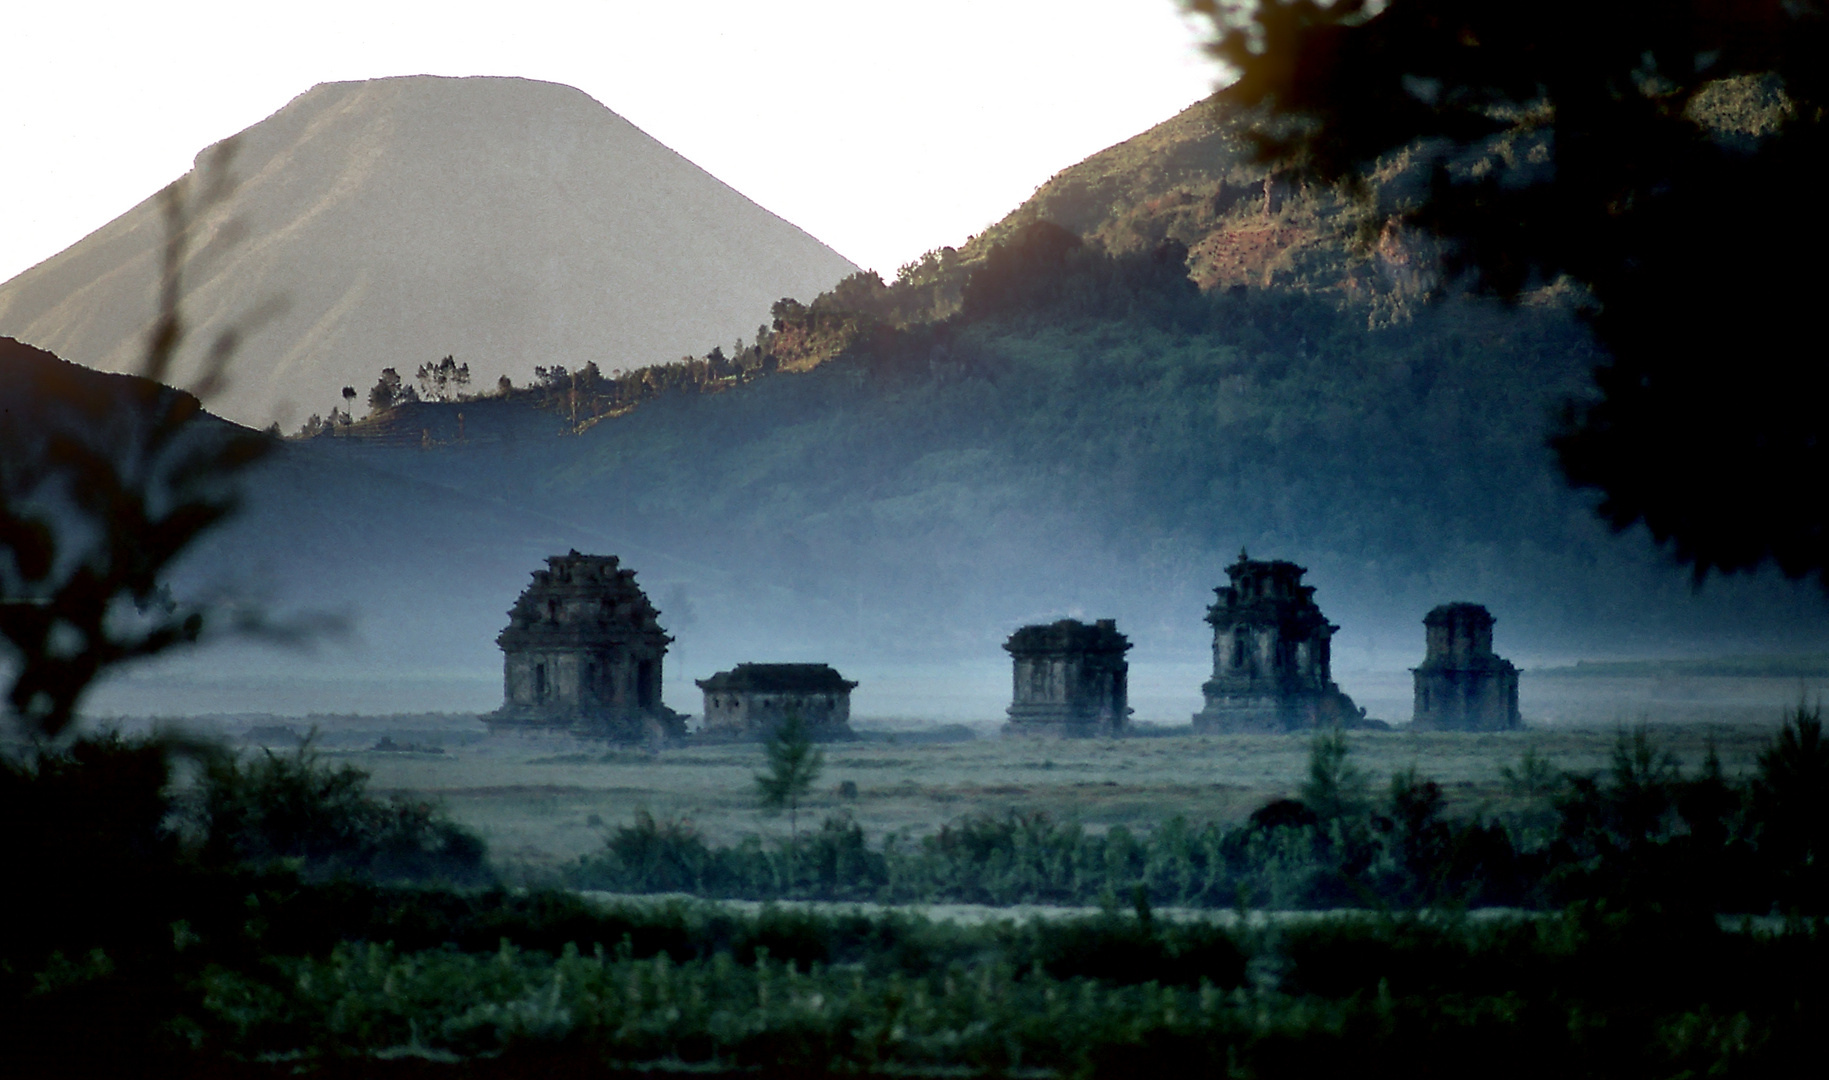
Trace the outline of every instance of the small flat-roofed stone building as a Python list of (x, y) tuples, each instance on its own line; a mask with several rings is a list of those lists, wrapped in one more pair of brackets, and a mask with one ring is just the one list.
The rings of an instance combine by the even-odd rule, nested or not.
[(504, 704), (484, 719), (493, 730), (556, 730), (622, 741), (682, 737), (685, 720), (662, 704), (663, 659), (671, 639), (658, 624), (659, 613), (615, 556), (582, 555), (574, 550), (567, 555), (550, 557), (509, 612), (510, 623), (496, 640), (504, 653)]
[(1384, 726), (1369, 720), (1331, 679), (1331, 636), (1338, 628), (1327, 621), (1313, 599), (1314, 587), (1300, 584), (1306, 569), (1290, 561), (1252, 560), (1242, 552), (1238, 561), (1227, 568), (1230, 584), (1216, 588), (1217, 602), (1210, 607), (1205, 620), (1213, 627), (1213, 677), (1202, 686), (1206, 706), (1192, 718), (1196, 733), (1279, 733), (1336, 725), (1345, 727)]
[(790, 712), (798, 713), (814, 740), (852, 739), (849, 694), (859, 683), (845, 679), (827, 664), (807, 663), (764, 664), (743, 663), (695, 683), (704, 693), (704, 724), (700, 734), (709, 739), (755, 739), (768, 737)]
[(1115, 629), (1115, 620), (1099, 620), (1091, 626), (1069, 618), (1051, 624), (1026, 626), (1016, 631), (1003, 646), (1013, 658), (1013, 701), (1007, 711), (1006, 733), (1081, 737), (1123, 734), (1128, 724), (1126, 652), (1132, 647), (1127, 638)]
[(1516, 667), (1492, 651), (1492, 629), (1496, 619), (1482, 606), (1470, 603), (1455, 603), (1438, 606), (1425, 616), (1426, 656), (1421, 666), (1413, 669), (1415, 690), (1412, 728), (1416, 730), (1468, 731), (1502, 731), (1522, 728), (1518, 702), (1518, 673)]

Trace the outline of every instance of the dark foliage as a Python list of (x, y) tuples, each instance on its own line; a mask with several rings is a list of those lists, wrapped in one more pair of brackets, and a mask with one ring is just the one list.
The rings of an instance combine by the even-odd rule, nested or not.
[(1123, 918), (1114, 912), (1103, 918), (1064, 922), (1051, 928), (1031, 923), (1016, 959), (1028, 959), (1033, 967), (1056, 979), (1088, 978), (1125, 986), (1153, 982), (1196, 989), (1203, 983), (1229, 989), (1245, 984), (1248, 955), (1234, 934), (1211, 924), (1163, 924), (1153, 920), (1147, 901), (1139, 893), (1138, 919)]
[[(1826, 1003), (1821, 935), (1800, 929), (1774, 935), (1726, 932), (1713, 922), (1583, 906), (1539, 919), (1326, 918), (1250, 932), (1110, 912), (1090, 919), (962, 926), (907, 917), (772, 910), (749, 916), (677, 905), (606, 908), (560, 894), (458, 894), (244, 876), (218, 890), (226, 904), (196, 893), (196, 915), (127, 1012), (110, 1016), (109, 1033), (121, 1037), (121, 1019), (145, 1025), (132, 1068), (200, 1068), (266, 1054), (355, 1076), (383, 1070), (379, 1059), (443, 1058), (440, 1075), (489, 1075), (505, 1060), (528, 1070), (683, 1061), (709, 1069), (780, 1068), (796, 1074), (942, 1068), (965, 1075), (1003, 1074), (1016, 1066), (1112, 1076), (1219, 1064), (1260, 1076), (1314, 1075), (1314, 1069), (1455, 1076), (1473, 1063), (1498, 1076), (1540, 1076), (1580, 1064), (1590, 1076), (1774, 1075), (1815, 1044), (1811, 1016)], [(28, 1063), (49, 1032), (78, 1035), (87, 1007), (128, 1003), (130, 987), (110, 955), (40, 967), (20, 1009), (8, 1013), (8, 1061)], [(59, 1064), (98, 1065), (91, 1042), (56, 1047)]]
[(200, 778), (180, 809), (183, 824), (203, 836), (198, 855), (208, 865), (294, 865), (308, 880), (347, 876), (386, 882), (440, 882), (458, 886), (482, 885), (490, 880), (482, 841), (447, 818), (431, 804), (398, 798), (384, 802), (366, 793), (367, 774), (351, 766), (332, 767), (323, 761), (308, 741), (290, 755), (266, 751), (245, 761), (220, 752), (206, 757)]
[(233, 326), (210, 341), (189, 393), (165, 386), (188, 331), (179, 306), (192, 222), (197, 212), (225, 197), (234, 145), (231, 139), (211, 150), (199, 163), (200, 189), (179, 180), (160, 193), (165, 222), (156, 313), (136, 377), (96, 374), (8, 338), (0, 338), (0, 666), (9, 682), (0, 714), (0, 735), (50, 752), (69, 746), (78, 701), (104, 671), (195, 641), (204, 629), (204, 610), (173, 596), (163, 576), (183, 551), (236, 508), (238, 474), (272, 449), (271, 438), (210, 417), (201, 402), (221, 386), (241, 329)]
[(165, 570), (196, 537), (221, 521), (237, 504), (231, 477), (268, 450), (267, 438), (208, 416), (196, 398), (145, 379), (92, 373), (10, 339), (0, 338), (0, 645), (9, 676), (5, 712), (23, 727), (16, 733), (54, 743), (66, 736), (82, 693), (103, 671), (196, 639), (203, 630), (204, 612), (173, 597), (162, 581)]
[[(177, 836), (163, 826), (170, 807), (166, 789), (171, 777), (167, 745), (100, 738), (74, 742), (67, 750), (26, 759), (0, 759), (0, 860), (13, 884), (7, 889), (12, 953), (32, 956), (58, 947), (76, 955), (107, 943), (115, 934), (138, 935), (158, 926), (160, 913), (144, 901), (170, 883), (180, 852)], [(135, 896), (136, 903), (123, 903), (123, 894)]]
[(1326, 178), (1363, 182), (1386, 154), (1407, 153), (1415, 183), (1388, 187), (1393, 203), (1379, 209), (1446, 238), (1448, 265), (1507, 298), (1565, 275), (1584, 286), (1594, 303), (1592, 324), (1611, 357), (1594, 375), (1600, 399), (1570, 407), (1556, 447), (1570, 482), (1601, 490), (1601, 514), (1618, 528), (1642, 522), (1700, 577), (1773, 563), (1794, 578), (1829, 567), (1829, 522), (1819, 499), (1829, 467), (1820, 401), (1825, 388), (1822, 366), (1805, 357), (1824, 275), (1794, 257), (1829, 238), (1829, 211), (1815, 189), (1829, 159), (1829, 129), (1824, 122), (1829, 23), (1820, 5), (1765, 2), (1701, 6), (1628, 0), (1610, 4), (1472, 3), (1448, 0), (1231, 5), (1188, 0), (1215, 23), (1214, 54), (1242, 75), (1221, 97), (1232, 104), (1273, 110), (1259, 133), (1267, 156)]
[(658, 822), (645, 813), (611, 833), (603, 850), (576, 863), (570, 879), (581, 887), (623, 892), (689, 892), (704, 896), (922, 902), (1094, 904), (1135, 892), (1147, 904), (1226, 908), (1239, 903), (1284, 908), (1550, 907), (1599, 899), (1627, 907), (1701, 913), (1829, 910), (1820, 867), (1824, 778), (1829, 776), (1817, 713), (1800, 710), (1789, 716), (1754, 777), (1742, 782), (1725, 777), (1713, 757), (1695, 776), (1683, 776), (1646, 727), (1621, 732), (1605, 775), (1547, 778), (1527, 759), (1531, 805), (1483, 820), (1448, 818), (1440, 785), (1411, 771), (1396, 774), (1381, 801), (1362, 797), (1345, 742), (1324, 733), (1315, 740), (1302, 800), (1273, 801), (1232, 829), (1171, 819), (1141, 838), (1119, 826), (1100, 836), (1039, 813), (965, 817), (914, 843), (895, 835), (874, 847), (851, 820), (831, 817), (817, 833), (772, 844), (753, 837), (731, 847), (712, 847), (682, 822)]
[[(373, 882), (471, 884), (489, 881), (481, 842), (426, 805), (378, 802), (363, 790), (364, 775), (353, 769), (328, 769), (309, 752), (244, 762), (209, 745), (102, 737), (74, 741), (67, 748), (0, 762), (0, 862), (8, 871), (7, 933), (0, 948), (0, 996), (7, 1004), (0, 1042), (21, 1058), (42, 1058), (61, 1070), (134, 1069), (188, 1050), (189, 1036), (172, 1018), (203, 1009), (200, 986), (191, 983), (210, 962), (256, 967), (270, 950), (330, 948), (354, 925), (369, 926), (389, 908)], [(401, 937), (436, 946), (424, 912), (400, 924)], [(320, 911), (291, 917), (303, 895)], [(201, 777), (174, 771), (179, 762), (201, 766)], [(105, 1017), (105, 1038), (93, 1036), (99, 1017)], [(312, 894), (307, 882), (337, 882)], [(448, 905), (462, 906), (461, 894), (447, 892)]]
[(1266, 831), (1282, 828), (1305, 828), (1319, 824), (1319, 819), (1313, 811), (1301, 801), (1296, 799), (1283, 798), (1274, 800), (1252, 813), (1249, 820), (1254, 829)]
[[(1780, 904), (1787, 909), (1819, 910), (1825, 896), (1829, 896), (1829, 745), (1823, 742), (1821, 708), (1806, 710), (1800, 707), (1759, 761), (1759, 772), (1751, 792), (1754, 839), (1763, 862), (1778, 875)], [(1695, 814), (1713, 826), (1717, 813), (1723, 819), (1733, 808), (1710, 787)]]
[(1155, 321), (1199, 321), (1201, 306), (1197, 288), (1187, 275), (1187, 248), (1170, 239), (1145, 256), (1112, 256), (1083, 243), (1078, 236), (1049, 221), (1033, 221), (1016, 230), (1007, 240), (993, 245), (982, 265), (973, 271), (963, 293), (960, 318), (965, 321), (1018, 314), (1046, 318), (1068, 310), (1082, 317), (1121, 318), (1140, 315)]
[(405, 384), (397, 369), (390, 367), (383, 369), (375, 385), (369, 391), (367, 401), (371, 412), (387, 412), (401, 405), (419, 400), (419, 393), (411, 386)]
[[(311, 872), (317, 846), (361, 849), (359, 778), (301, 756), (257, 759), (234, 777), (200, 781), (229, 840), (184, 839), (200, 818), (169, 813), (169, 756), (147, 743), (86, 743), (6, 779), (7, 811), (28, 784), (33, 805), (64, 809), (62, 832), (14, 833), (8, 865), (61, 860), (25, 914), (41, 932), (0, 949), (5, 1058), (20, 1071), (54, 1069), (190, 1070), (261, 1054), (375, 1070), (378, 1054), (428, 1054), (465, 1073), (499, 1056), (535, 1068), (673, 1060), (720, 1068), (791, 1066), (795, 1073), (943, 1067), (978, 1075), (1023, 1067), (1129, 1075), (1147, 1052), (1156, 1068), (1240, 1068), (1254, 1075), (1308, 1075), (1317, 1068), (1447, 1073), (1481, 1060), (1498, 1075), (1542, 1075), (1581, 1061), (1590, 1076), (1769, 1075), (1816, 1040), (1809, 1018), (1826, 1003), (1821, 934), (1799, 923), (1779, 934), (1727, 931), (1708, 905), (1684, 902), (1696, 880), (1668, 870), (1710, 855), (1688, 843), (1740, 844), (1753, 854), (1741, 875), (1794, 888), (1797, 881), (1761, 864), (1762, 800), (1791, 807), (1820, 789), (1820, 721), (1793, 714), (1749, 787), (1723, 778), (1715, 765), (1687, 777), (1673, 770), (1647, 732), (1622, 732), (1611, 770), (1558, 796), (1556, 842), (1537, 852), (1512, 850), (1506, 824), (1445, 819), (1436, 785), (1401, 773), (1380, 800), (1331, 820), (1287, 806), (1229, 834), (1169, 822), (1144, 839), (1116, 830), (1100, 838), (1037, 817), (963, 821), (911, 849), (876, 849), (842, 820), (804, 838), (791, 860), (757, 846), (711, 848), (683, 825), (646, 817), (615, 833), (595, 868), (703, 893), (767, 879), (768, 895), (1070, 900), (1096, 889), (1103, 914), (1075, 919), (963, 926), (906, 916), (767, 908), (754, 915), (676, 903), (607, 907), (566, 892), (387, 887), (372, 878)], [(1217, 904), (1228, 881), (1200, 883), (1201, 862), (1254, 871), (1265, 888), (1332, 898), (1345, 881), (1362, 903), (1449, 905), (1433, 914), (1311, 917), (1253, 929), (1166, 917), (1159, 900)], [(1503, 869), (1532, 868), (1539, 902), (1571, 902), (1560, 914), (1484, 919), (1453, 914), (1455, 902), (1481, 902)], [(84, 1039), (104, 1015), (108, 1039)], [(1607, 846), (1599, 867), (1577, 857)]]

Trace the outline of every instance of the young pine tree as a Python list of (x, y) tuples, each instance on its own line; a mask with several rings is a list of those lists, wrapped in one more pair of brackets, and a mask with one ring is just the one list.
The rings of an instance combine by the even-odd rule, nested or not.
[(1358, 815), (1367, 809), (1364, 775), (1349, 761), (1351, 750), (1346, 734), (1338, 727), (1317, 730), (1311, 741), (1308, 776), (1299, 789), (1299, 798), (1322, 822)]
[(764, 747), (767, 770), (754, 776), (763, 809), (776, 812), (785, 810), (789, 813), (791, 835), (797, 843), (797, 805), (802, 801), (823, 768), (823, 753), (814, 746), (808, 727), (798, 711), (790, 710), (766, 741)]

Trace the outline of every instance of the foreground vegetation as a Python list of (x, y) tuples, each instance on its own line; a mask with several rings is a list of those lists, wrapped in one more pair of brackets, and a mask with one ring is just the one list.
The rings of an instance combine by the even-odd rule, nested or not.
[[(201, 612), (127, 649), (108, 612), (176, 613), (155, 588), (158, 569), (231, 503), (180, 499), (157, 550), (110, 505), (75, 504), (76, 520), (119, 525), (120, 548), (82, 562), (81, 529), (65, 537), (37, 507), (67, 467), (20, 470), (0, 454), (20, 516), (10, 534), (9, 616), (19, 674), (10, 716), (26, 734), (0, 765), (0, 858), (11, 875), (12, 922), (0, 944), (0, 1062), (9, 1074), (577, 1073), (656, 1067), (719, 1073), (1312, 1076), (1332, 1069), (1539, 1076), (1579, 1066), (1596, 1076), (1772, 1075), (1816, 1049), (1825, 997), (1822, 932), (1825, 756), (1818, 716), (1798, 714), (1744, 782), (1713, 764), (1682, 776), (1645, 731), (1622, 738), (1606, 776), (1563, 778), (1529, 758), (1513, 774), (1528, 806), (1512, 815), (1448, 816), (1438, 784), (1411, 771), (1369, 800), (1338, 735), (1319, 737), (1301, 797), (1265, 805), (1242, 829), (1169, 824), (1141, 838), (1026, 817), (964, 819), (906, 850), (871, 844), (842, 819), (803, 840), (712, 847), (678, 824), (639, 820), (573, 869), (575, 884), (760, 896), (1098, 900), (1096, 917), (963, 927), (902, 914), (734, 912), (703, 903), (597, 905), (569, 890), (508, 890), (496, 883), (481, 842), (429, 803), (374, 798), (363, 775), (302, 752), (245, 759), (173, 739), (84, 741), (68, 726), (86, 684), (108, 665), (198, 636)], [(1139, 494), (1101, 505), (1197, 532), (1220, 501), (1242, 518), (1294, 520), (1227, 492), (1279, 492), (1345, 459), (1396, 449), (1383, 487), (1341, 472), (1334, 507), (1394, 506), (1353, 539), (1404, 537), (1406, 473), (1460, 430), (1490, 430), (1473, 402), (1509, 400), (1511, 447), (1535, 444), (1526, 395), (1438, 394), (1458, 367), (1475, 390), (1502, 369), (1424, 327), (1409, 337), (1418, 366), (1366, 362), (1333, 316), (1331, 340), (1304, 334), (1305, 301), (1194, 294), (1173, 246), (1114, 260), (1039, 226), (992, 252), (959, 301), (960, 324), (858, 322), (860, 347), (791, 391), (707, 396), (785, 412), (794, 423), (891, 406), (910, 423), (863, 425), (871, 450), (893, 429), (921, 453), (948, 451), (931, 420), (940, 399), (963, 430), (1026, 437), (1010, 476), (1038, 462), (1106, 475)], [(1384, 910), (1277, 923), (1169, 920), (1160, 904), (1350, 906)], [(1166, 433), (1139, 458), (1137, 438), (1081, 438), (1085, 403), (1129, 403)], [(162, 490), (157, 471), (133, 469), (147, 440), (81, 461), (135, 495)], [(1411, 398), (1390, 440), (1329, 435), (1372, 399)], [(881, 459), (812, 437), (803, 442), (862, 471), (830, 476), (831, 491), (856, 490)], [(1028, 331), (1052, 316), (1114, 336), (1082, 350)], [(52, 617), (94, 599), (94, 632), (71, 647)], [(1227, 448), (1268, 443), (1278, 449), (1267, 478)], [(1778, 932), (1723, 924), (1721, 912), (1778, 912)], [(1306, 412), (1289, 373), (1339, 389)], [(1484, 921), (1457, 912), (1497, 902), (1538, 909)], [(179, 337), (172, 271), (162, 341)], [(1225, 463), (1215, 475), (1171, 467), (1190, 456)], [(819, 313), (782, 310), (782, 335)], [(1176, 411), (1190, 386), (1214, 408)], [(1553, 325), (1532, 352), (1561, 357)], [(1192, 339), (1223, 328), (1233, 340), (1216, 349)], [(228, 460), (199, 466), (204, 480), (233, 473)], [(113, 557), (133, 575), (97, 578)]]
[(1687, 776), (1645, 726), (1619, 735), (1608, 771), (1597, 776), (1563, 774), (1532, 750), (1504, 773), (1516, 799), (1504, 812), (1451, 817), (1442, 785), (1409, 769), (1394, 774), (1379, 797), (1370, 797), (1343, 732), (1317, 735), (1299, 799), (1274, 800), (1237, 827), (1191, 823), (1178, 815), (1139, 835), (1120, 825), (1098, 834), (1041, 813), (969, 816), (915, 841), (892, 834), (876, 845), (846, 815), (831, 816), (817, 832), (772, 842), (754, 836), (729, 846), (711, 846), (685, 822), (658, 820), (644, 812), (611, 833), (603, 850), (576, 863), (567, 877), (574, 886), (620, 892), (675, 892), (748, 899), (797, 898), (895, 903), (1096, 904), (1137, 891), (1151, 903), (1204, 907), (1292, 908), (1482, 906), (1548, 908), (1596, 897), (1705, 912), (1823, 911), (1829, 892), (1822, 854), (1829, 845), (1829, 748), (1822, 742), (1820, 715), (1799, 711), (1790, 718), (1748, 779), (1729, 778), (1714, 755)]
[[(375, 799), (358, 770), (331, 766), (311, 749), (245, 758), (165, 741), (80, 742), (3, 773), (8, 818), (38, 825), (8, 833), (7, 864), (30, 884), (0, 960), (6, 1054), (17, 1072), (95, 1069), (519, 1074), (530, 1068), (679, 1067), (722, 1072), (1128, 1075), (1140, 1068), (1299, 1077), (1330, 1067), (1537, 1074), (1582, 1059), (1596, 1076), (1768, 1075), (1815, 1039), (1807, 1018), (1824, 1004), (1822, 843), (1829, 760), (1817, 714), (1793, 714), (1745, 781), (1710, 766), (1684, 776), (1644, 729), (1621, 734), (1607, 775), (1566, 778), (1528, 755), (1508, 772), (1526, 799), (1502, 818), (1448, 818), (1434, 783), (1406, 772), (1372, 800), (1338, 733), (1316, 737), (1300, 799), (1273, 802), (1236, 830), (1168, 824), (1140, 838), (1118, 828), (1100, 836), (1038, 817), (962, 820), (907, 848), (869, 844), (842, 819), (778, 844), (712, 848), (676, 825), (640, 819), (572, 870), (581, 886), (849, 899), (1097, 902), (1095, 916), (961, 925), (895, 912), (740, 911), (697, 900), (594, 902), (565, 890), (506, 890), (494, 883), (479, 842), (429, 804)], [(1356, 907), (1362, 911), (1279, 921), (1167, 918), (1163, 905)], [(1733, 911), (1789, 913), (1780, 927), (1719, 917)], [(1537, 908), (1477, 918), (1456, 912), (1494, 902)]]
[[(1253, 935), (1161, 924), (1144, 913), (1079, 922), (963, 928), (914, 919), (769, 913), (747, 918), (676, 906), (650, 911), (531, 910), (523, 905), (494, 950), (471, 952), (452, 947), (414, 952), (376, 942), (337, 944), (318, 957), (278, 957), (256, 972), (204, 969), (194, 985), (203, 1006), (192, 1040), (237, 1054), (345, 1069), (354, 1054), (459, 1061), (496, 1055), (633, 1065), (657, 1062), (782, 1075), (939, 1069), (970, 1075), (1140, 1075), (1143, 1070), (1297, 1077), (1330, 1068), (1539, 1075), (1581, 1059), (1598, 1075), (1755, 1074), (1796, 1059), (1817, 1037), (1805, 1016), (1823, 1001), (1822, 936), (1799, 927), (1771, 937), (1585, 908), (1545, 920), (1480, 925), (1419, 919), (1341, 920)], [(536, 949), (515, 941), (570, 934), (591, 942)], [(571, 920), (558, 935), (551, 920), (562, 913)], [(396, 898), (396, 910), (411, 911), (415, 898)]]

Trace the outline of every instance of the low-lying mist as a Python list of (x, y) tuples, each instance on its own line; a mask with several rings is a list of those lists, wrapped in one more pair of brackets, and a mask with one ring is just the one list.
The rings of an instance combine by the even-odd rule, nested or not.
[(1335, 675), (1375, 717), (1407, 719), (1406, 669), (1423, 657), (1422, 615), (1444, 601), (1481, 602), (1498, 618), (1494, 647), (1526, 670), (1595, 659), (1829, 652), (1829, 609), (1817, 587), (1758, 574), (1713, 579), (1700, 589), (1641, 533), (1611, 534), (1557, 474), (1544, 442), (1556, 404), (1583, 388), (1592, 350), (1568, 314), (1451, 302), (1377, 331), (1302, 299), (1230, 295), (1187, 299), (1195, 315), (1168, 319), (1002, 320), (902, 334), (800, 374), (778, 375), (718, 392), (670, 392), (577, 431), (526, 422), (527, 401), (486, 398), (426, 408), (467, 416), (411, 443), (337, 435), (292, 442), (255, 472), (243, 512), (187, 556), (177, 587), (240, 596), (280, 615), (309, 611), (343, 618), (347, 631), (279, 651), (217, 645), (103, 686), (94, 709), (121, 713), (481, 711), (499, 704), (500, 654), (494, 644), (510, 605), (546, 556), (572, 550), (622, 557), (676, 639), (667, 661), (666, 700), (683, 713), (699, 709), (692, 681), (744, 661), (825, 661), (858, 681), (857, 715), (994, 722), (1008, 701), (1006, 637), (1020, 625), (1062, 618), (1113, 618), (1129, 638), (1137, 719), (1181, 724), (1198, 705), (1212, 638), (1203, 613), (1239, 551), (1302, 563), (1321, 609), (1335, 624)]

